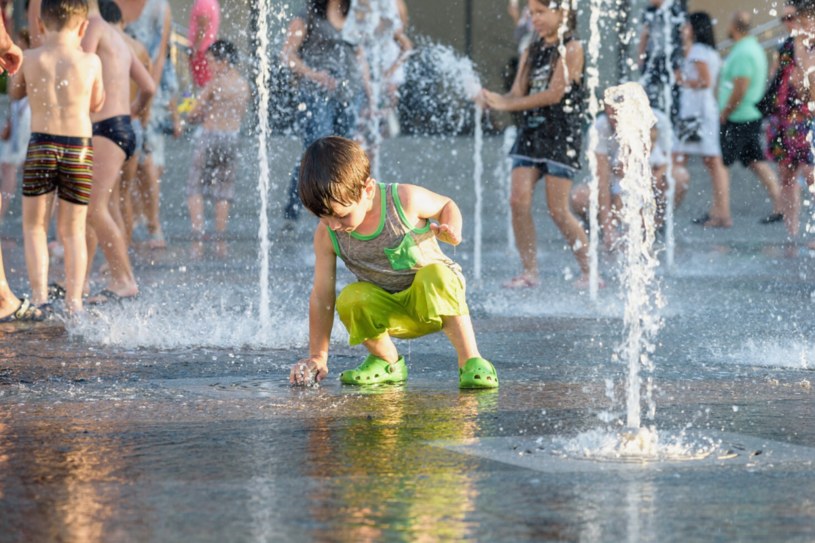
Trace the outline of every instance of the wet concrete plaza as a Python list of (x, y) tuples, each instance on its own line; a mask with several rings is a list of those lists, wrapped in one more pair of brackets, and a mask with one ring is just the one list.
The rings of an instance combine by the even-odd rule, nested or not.
[[(359, 389), (339, 385), (338, 371), (357, 364), (363, 351), (346, 346), (347, 335), (336, 322), (330, 376), (319, 388), (290, 389), (287, 368), (305, 352), (313, 219), (305, 217), (291, 233), (280, 230), (281, 193), (299, 149), (295, 141), (277, 137), (272, 141), (272, 319), (266, 328), (258, 320), (257, 190), (254, 151), (248, 148), (229, 241), (199, 246), (189, 238), (183, 191), (190, 149), (184, 143), (172, 142), (161, 211), (171, 245), (165, 252), (137, 248), (133, 254), (143, 293), (137, 302), (102, 309), (85, 323), (68, 331), (57, 321), (29, 327), (2, 325), (0, 336), (0, 541), (693, 541), (815, 541), (815, 438), (813, 256), (805, 247), (785, 244), (783, 225), (758, 226), (770, 209), (756, 181), (745, 170), (733, 169), (734, 229), (708, 231), (689, 223), (706, 209), (710, 183), (696, 164), (691, 194), (677, 215), (676, 267), (660, 270), (664, 322), (655, 354), (655, 418), (644, 422), (665, 433), (687, 432), (688, 440), (713, 440), (717, 449), (703, 461), (619, 463), (565, 458), (550, 445), (590, 430), (619, 428), (624, 416), (624, 367), (612, 358), (622, 338), (622, 301), (609, 257), (600, 258), (608, 284), (596, 304), (570, 284), (576, 267), (547, 215), (541, 186), (535, 202), (543, 286), (522, 292), (502, 290), (501, 283), (517, 271), (517, 256), (507, 246), (505, 197), (492, 169), (501, 161), (500, 137), (485, 140), (484, 278), (470, 281), (468, 296), (482, 353), (496, 365), (502, 382), (499, 391), (459, 392), (453, 351), (442, 334), (398, 344), (408, 361), (410, 379), (406, 385)], [(399, 138), (385, 143), (382, 181), (415, 182), (455, 197), (465, 214), (465, 244), (447, 251), (472, 275), (473, 242), (472, 139)], [(14, 291), (25, 293), (18, 201), (15, 215), (2, 226), (4, 258)], [(343, 269), (340, 284), (353, 280)]]

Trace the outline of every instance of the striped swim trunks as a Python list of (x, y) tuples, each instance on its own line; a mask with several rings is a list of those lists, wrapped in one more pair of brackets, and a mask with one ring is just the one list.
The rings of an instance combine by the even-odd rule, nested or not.
[(32, 133), (28, 148), (23, 175), (23, 196), (36, 197), (58, 190), (58, 198), (79, 205), (88, 205), (92, 186), (93, 162), (92, 138), (60, 136), (41, 133)]

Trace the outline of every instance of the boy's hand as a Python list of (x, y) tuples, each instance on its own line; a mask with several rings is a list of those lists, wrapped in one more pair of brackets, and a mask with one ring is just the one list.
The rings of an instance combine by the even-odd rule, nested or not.
[(483, 109), (487, 109), (487, 104), (486, 100), (485, 93), (488, 92), (486, 89), (482, 89), (482, 91), (477, 94), (473, 100), (475, 104), (479, 107)]
[(436, 237), (439, 240), (455, 246), (461, 243), (462, 239), (460, 234), (452, 227), (446, 224), (439, 224), (431, 223), (430, 228)]
[(327, 362), (317, 357), (308, 357), (300, 360), (292, 366), (290, 373), (290, 385), (308, 386), (321, 381), (327, 376), (328, 372)]

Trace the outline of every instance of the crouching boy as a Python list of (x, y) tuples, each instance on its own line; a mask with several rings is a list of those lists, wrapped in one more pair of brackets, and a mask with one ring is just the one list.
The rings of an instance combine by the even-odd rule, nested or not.
[[(408, 374), (404, 358), (399, 355), (391, 338), (414, 338), (443, 330), (457, 352), (460, 388), (494, 388), (499, 385), (495, 368), (479, 354), (465, 298), (465, 283), (460, 267), (441, 251), (438, 240), (454, 245), (461, 243), (462, 216), (454, 200), (415, 185), (378, 183), (370, 177), (370, 161), (358, 143), (344, 138), (331, 136), (317, 140), (306, 151), (300, 164), (299, 193), (304, 206), (321, 219), (314, 234), (315, 272), (309, 307), (309, 356), (295, 363), (290, 374), (291, 384), (308, 384), (312, 378), (321, 381), (328, 373), (328, 352), (335, 307), (350, 336), (351, 345), (363, 344), (370, 353), (359, 367), (340, 373), (342, 384), (357, 385), (404, 382)], [(358, 280), (336, 296), (336, 259), (338, 255)]]

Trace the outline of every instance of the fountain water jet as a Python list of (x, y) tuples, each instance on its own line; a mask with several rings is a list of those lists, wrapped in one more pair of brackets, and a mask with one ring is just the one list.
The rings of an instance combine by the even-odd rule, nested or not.
[(257, 102), (259, 126), (258, 131), (258, 189), (260, 200), (258, 236), (259, 240), (259, 259), (260, 263), (259, 280), (260, 297), (259, 302), (259, 337), (265, 337), (271, 329), (270, 264), (271, 243), (269, 235), (268, 204), (270, 185), (270, 172), (268, 152), (269, 126), (269, 88), (267, 80), (270, 66), (269, 59), (269, 0), (259, 0), (257, 8), (258, 12), (257, 51), (258, 65), (256, 74)]
[(599, 226), (598, 222), (599, 204), (599, 179), (597, 175), (597, 161), (595, 153), (598, 142), (598, 136), (595, 122), (599, 112), (599, 105), (596, 94), (599, 86), (599, 54), (600, 40), (599, 21), (603, 0), (591, 0), (590, 25), (590, 37), (588, 46), (589, 60), (586, 72), (586, 80), (589, 99), (588, 107), (589, 119), (591, 123), (588, 134), (588, 144), (587, 157), (590, 176), (589, 187), (590, 191), (589, 210), (589, 291), (591, 300), (596, 301), (598, 296), (599, 278), (598, 250), (599, 244)]

